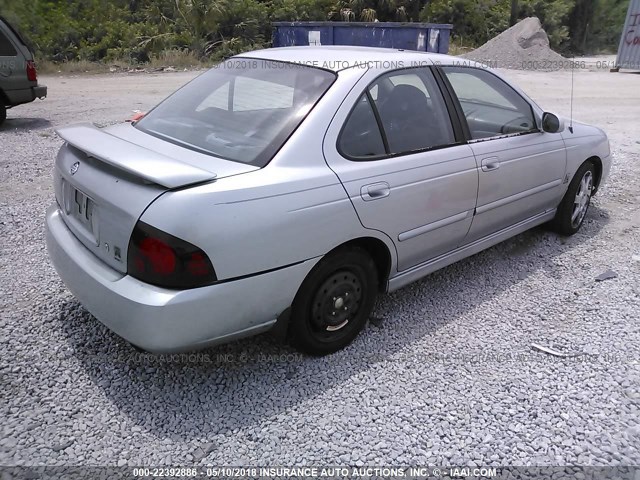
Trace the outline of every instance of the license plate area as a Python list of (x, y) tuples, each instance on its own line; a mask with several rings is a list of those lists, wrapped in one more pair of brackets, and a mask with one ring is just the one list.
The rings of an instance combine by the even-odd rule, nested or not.
[(99, 245), (98, 224), (98, 209), (94, 200), (89, 196), (66, 181), (63, 181), (63, 193), (65, 212), (70, 224), (76, 232), (76, 234), (83, 237), (92, 244)]
[(79, 190), (72, 187), (73, 197), (73, 202), (72, 213), (76, 219), (80, 222), (92, 232), (92, 221), (95, 203), (85, 194)]
[(80, 190), (72, 186), (71, 187), (71, 216), (75, 219), (91, 240), (98, 245), (98, 237), (97, 218), (96, 205), (93, 199)]

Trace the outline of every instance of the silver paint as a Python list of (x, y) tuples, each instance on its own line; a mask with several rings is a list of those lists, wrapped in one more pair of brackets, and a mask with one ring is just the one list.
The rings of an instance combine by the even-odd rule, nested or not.
[[(607, 138), (600, 129), (574, 122), (574, 131), (507, 136), (376, 161), (352, 162), (338, 154), (336, 138), (357, 98), (374, 78), (386, 71), (382, 61), (397, 61), (448, 64), (460, 59), (439, 55), (357, 47), (301, 47), (263, 50), (245, 55), (287, 61), (327, 61), (354, 67), (339, 70), (337, 80), (269, 164), (262, 169), (190, 151), (144, 133), (127, 124), (101, 129), (88, 125), (66, 127), (59, 132), (67, 142), (57, 156), (54, 180), (57, 202), (47, 213), (47, 245), (53, 264), (71, 291), (99, 320), (127, 340), (150, 351), (165, 352), (197, 348), (268, 330), (290, 305), (304, 279), (324, 255), (347, 242), (365, 238), (379, 242), (389, 253), (391, 264), (386, 290), (395, 290), (438, 269), (552, 219), (568, 185), (563, 179), (572, 178), (583, 161), (596, 156), (602, 161), (602, 183), (609, 173), (611, 160)], [(184, 291), (156, 288), (127, 275), (126, 263), (98, 246), (106, 243), (120, 250), (122, 260), (127, 258), (128, 241), (138, 220), (198, 246), (210, 257), (221, 283)], [(78, 221), (71, 213), (69, 197), (76, 188), (95, 203), (93, 227)], [(514, 87), (532, 106), (539, 125), (544, 112), (520, 90)], [(83, 167), (72, 177), (69, 168), (80, 160)], [(358, 66), (364, 57), (373, 62), (365, 68)]]

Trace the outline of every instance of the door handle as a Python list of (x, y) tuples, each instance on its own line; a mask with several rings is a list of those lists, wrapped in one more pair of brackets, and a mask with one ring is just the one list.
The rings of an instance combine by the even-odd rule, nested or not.
[(490, 157), (483, 159), (481, 162), (481, 167), (482, 171), (486, 172), (495, 170), (499, 169), (500, 165), (500, 162), (498, 157)]
[(390, 187), (388, 183), (384, 182), (378, 182), (378, 183), (362, 186), (360, 192), (361, 196), (365, 201), (369, 201), (378, 199), (388, 197), (390, 193)]

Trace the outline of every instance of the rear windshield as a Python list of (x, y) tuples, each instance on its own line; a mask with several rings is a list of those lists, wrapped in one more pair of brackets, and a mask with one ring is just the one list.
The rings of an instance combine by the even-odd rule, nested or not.
[(33, 50), (32, 46), (28, 40), (21, 34), (21, 32), (8, 22), (4, 17), (0, 16), (0, 23), (4, 23), (4, 24), (24, 46), (26, 46), (29, 51), (33, 54)]
[(143, 131), (188, 148), (226, 159), (262, 167), (266, 165), (330, 86), (335, 79), (335, 73), (303, 65), (247, 58), (235, 58), (226, 61), (203, 74), (172, 95), (147, 114), (136, 126)]

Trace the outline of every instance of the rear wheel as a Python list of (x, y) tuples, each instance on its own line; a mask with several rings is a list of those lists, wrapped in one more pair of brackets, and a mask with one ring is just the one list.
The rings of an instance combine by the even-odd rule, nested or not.
[(293, 302), (289, 333), (293, 345), (303, 352), (315, 355), (325, 355), (343, 348), (353, 341), (365, 324), (374, 306), (378, 287), (377, 269), (371, 257), (362, 249), (354, 247), (336, 251), (323, 259), (307, 276)]
[(558, 208), (556, 215), (551, 224), (552, 228), (559, 233), (566, 235), (573, 235), (579, 230), (583, 223), (589, 207), (594, 186), (595, 172), (595, 166), (591, 161), (587, 161), (579, 168), (570, 184), (564, 197)]
[(7, 113), (6, 107), (4, 104), (0, 104), (0, 124), (1, 126), (6, 119)]

